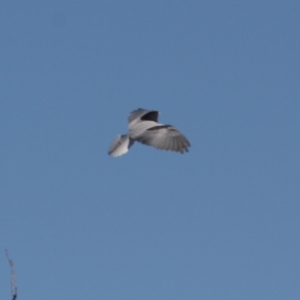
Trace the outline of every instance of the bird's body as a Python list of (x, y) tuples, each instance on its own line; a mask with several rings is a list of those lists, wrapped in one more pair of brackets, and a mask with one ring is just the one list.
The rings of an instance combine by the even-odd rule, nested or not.
[(140, 142), (144, 144), (156, 147), (158, 149), (165, 150), (169, 150), (182, 153), (187, 152), (190, 144), (186, 137), (171, 125), (166, 125), (158, 123), (158, 111), (139, 109), (134, 111), (129, 115), (128, 120), (129, 133), (126, 135), (118, 135), (110, 146), (108, 154), (115, 157), (125, 154), (133, 144), (136, 141)]

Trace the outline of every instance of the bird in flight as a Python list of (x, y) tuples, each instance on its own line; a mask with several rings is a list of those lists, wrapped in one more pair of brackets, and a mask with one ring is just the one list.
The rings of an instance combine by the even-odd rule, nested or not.
[(128, 152), (129, 148), (133, 145), (135, 141), (154, 147), (161, 150), (168, 150), (182, 153), (187, 152), (190, 146), (190, 142), (188, 140), (181, 132), (171, 125), (166, 125), (158, 123), (158, 111), (142, 109), (140, 108), (131, 113), (128, 118), (128, 124), (129, 130), (128, 134), (122, 135), (118, 135), (113, 141), (109, 149), (108, 154), (114, 157), (120, 156)]

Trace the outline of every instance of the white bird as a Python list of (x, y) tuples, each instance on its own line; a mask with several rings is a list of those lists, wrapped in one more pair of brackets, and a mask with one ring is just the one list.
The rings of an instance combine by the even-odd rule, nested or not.
[(190, 144), (188, 140), (181, 132), (171, 125), (166, 125), (158, 123), (158, 111), (142, 109), (138, 109), (129, 114), (128, 121), (129, 133), (124, 135), (118, 135), (112, 143), (109, 149), (108, 154), (114, 157), (120, 156), (128, 152), (129, 148), (134, 144), (135, 140), (144, 144), (156, 147), (158, 149), (165, 150), (169, 150), (182, 153), (187, 152)]

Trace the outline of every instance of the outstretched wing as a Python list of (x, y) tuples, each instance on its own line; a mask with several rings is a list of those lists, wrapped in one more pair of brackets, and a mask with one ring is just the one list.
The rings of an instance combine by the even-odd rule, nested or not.
[(170, 125), (158, 125), (160, 126), (155, 126), (148, 129), (142, 134), (135, 139), (144, 144), (153, 146), (159, 149), (164, 150), (168, 150), (183, 153), (188, 151), (190, 144), (187, 138), (178, 130), (174, 127)]
[(128, 122), (129, 124), (133, 122), (142, 121), (152, 121), (157, 122), (158, 120), (158, 116), (159, 112), (158, 111), (142, 109), (141, 108), (131, 112), (131, 113), (128, 118)]

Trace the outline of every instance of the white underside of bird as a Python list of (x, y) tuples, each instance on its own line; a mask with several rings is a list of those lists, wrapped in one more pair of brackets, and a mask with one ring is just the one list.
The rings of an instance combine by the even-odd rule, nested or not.
[(164, 150), (168, 150), (182, 153), (187, 152), (190, 145), (188, 140), (181, 132), (171, 125), (165, 125), (157, 122), (159, 112), (154, 110), (138, 109), (131, 113), (128, 118), (129, 133), (125, 135), (118, 135), (113, 141), (109, 149), (108, 154), (114, 157), (120, 156), (128, 152), (129, 148), (137, 141), (147, 145), (153, 146), (158, 149)]

